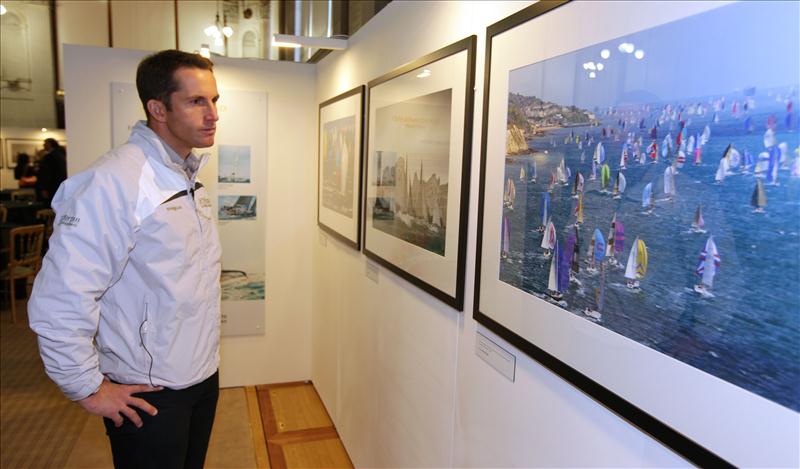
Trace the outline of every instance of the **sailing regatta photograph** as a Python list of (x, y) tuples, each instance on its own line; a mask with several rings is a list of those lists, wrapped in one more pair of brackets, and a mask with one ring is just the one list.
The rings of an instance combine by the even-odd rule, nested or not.
[(249, 145), (219, 145), (219, 154), (218, 183), (251, 183), (251, 149)]
[(352, 219), (353, 213), (355, 192), (356, 166), (354, 159), (358, 157), (355, 148), (355, 133), (356, 117), (352, 115), (329, 122), (324, 123), (321, 136), (322, 144), (322, 162), (321, 181), (322, 189), (321, 202), (323, 206)]
[(452, 88), (377, 108), (375, 128), (375, 149), (372, 153), (370, 183), (375, 189), (375, 197), (371, 208), (372, 226), (376, 229), (441, 256), (445, 255), (448, 201)]
[(790, 409), (800, 411), (800, 155), (798, 103), (800, 96), (800, 5), (796, 2), (746, 2), (722, 5), (704, 13), (617, 38), (509, 71), (506, 134), (499, 261), (500, 281), (698, 369)]

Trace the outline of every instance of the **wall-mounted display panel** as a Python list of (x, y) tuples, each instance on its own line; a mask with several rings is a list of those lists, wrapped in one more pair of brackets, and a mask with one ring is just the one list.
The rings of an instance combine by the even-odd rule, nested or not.
[(390, 270), (458, 310), (463, 310), (463, 299), (472, 120), (475, 36), (471, 36), (370, 81), (368, 85), (368, 130), (364, 243), (365, 254)]
[(363, 158), (362, 136), (364, 104), (364, 86), (362, 85), (319, 104), (319, 126), (317, 220), (319, 227), (356, 249), (360, 249), (361, 213), (362, 162)]
[[(540, 2), (488, 28), (475, 318), (596, 400), (699, 466), (726, 463), (742, 466), (798, 466), (800, 436), (800, 212), (800, 143), (796, 105), (800, 83), (799, 4), (782, 2), (742, 3), (694, 2), (677, 7), (662, 2)], [(589, 27), (576, 29), (564, 25), (585, 24), (585, 18), (594, 18)], [(726, 33), (771, 30), (770, 35)]]

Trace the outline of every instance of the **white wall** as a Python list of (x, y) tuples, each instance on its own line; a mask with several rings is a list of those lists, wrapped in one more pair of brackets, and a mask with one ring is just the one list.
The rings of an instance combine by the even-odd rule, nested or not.
[[(223, 337), (221, 349), (221, 383), (223, 387), (309, 379), (310, 370), (311, 295), (305, 294), (311, 283), (311, 247), (314, 233), (315, 187), (315, 142), (312, 136), (316, 134), (315, 70), (313, 65), (215, 58), (215, 72), (219, 89), (265, 91), (268, 95), (268, 129), (263, 129), (268, 144), (267, 193), (266, 336)], [(135, 82), (135, 69), (146, 51), (66, 45), (64, 49), (65, 63), (65, 98), (67, 137), (69, 141), (68, 171), (71, 175), (85, 168), (111, 146), (110, 82)]]
[(57, 48), (59, 67), (59, 79), (58, 88), (63, 89), (63, 79), (64, 69), (62, 44), (74, 44), (100, 46), (109, 46), (108, 15), (108, 0), (56, 0), (56, 13), (58, 44)]
[(22, 19), (24, 33), (21, 43), (18, 36), (9, 36), (5, 28), (0, 28), (0, 35), (2, 39), (3, 49), (16, 49), (20, 55), (19, 60), (24, 77), (14, 76), (9, 78), (30, 78), (31, 82), (29, 91), (15, 91), (5, 88), (0, 91), (0, 122), (2, 126), (17, 127), (56, 127), (54, 78), (49, 6), (17, 2), (3, 2), (9, 13), (3, 16), (1, 21), (8, 21), (13, 14)]
[[(471, 317), (474, 286), (485, 31), (485, 27), (528, 5), (531, 2), (403, 2), (392, 2), (350, 39), (349, 50), (328, 55), (318, 66), (317, 103), (327, 99), (405, 63), (472, 34), (478, 36), (465, 313), (459, 313), (382, 268), (376, 284), (365, 275), (365, 257), (319, 232), (313, 255), (313, 295), (312, 377), (356, 466), (371, 467), (529, 467), (534, 466), (599, 467), (686, 466), (686, 462), (480, 326)], [(516, 382), (510, 382), (475, 355), (475, 334), (478, 329), (517, 355)]]

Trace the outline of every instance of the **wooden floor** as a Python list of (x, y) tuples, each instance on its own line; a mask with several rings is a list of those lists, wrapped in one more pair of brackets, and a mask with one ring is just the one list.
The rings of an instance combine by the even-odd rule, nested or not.
[(352, 468), (353, 466), (333, 424), (312, 384), (308, 382), (278, 384), (257, 386), (261, 420), (265, 431), (270, 464), (273, 469), (296, 468)]
[[(35, 336), (27, 326), (24, 302), (18, 305), (18, 324), (11, 323), (7, 304), (0, 305), (0, 370), (0, 468), (113, 468), (110, 448), (101, 418), (87, 414), (78, 405), (67, 400), (45, 374), (38, 353)], [(206, 461), (206, 468), (352, 468), (352, 464), (324, 407), (311, 382), (297, 382), (222, 389)]]

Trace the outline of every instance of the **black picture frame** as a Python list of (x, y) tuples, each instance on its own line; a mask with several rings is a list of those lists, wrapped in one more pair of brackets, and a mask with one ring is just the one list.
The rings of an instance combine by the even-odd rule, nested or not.
[[(462, 312), (464, 300), (464, 279), (465, 275), (471, 151), (475, 73), (475, 54), (477, 37), (473, 35), (412, 61), (370, 81), (367, 87), (367, 125), (365, 133), (365, 193), (363, 251), (368, 258), (457, 310)], [(452, 128), (459, 129), (461, 143), (457, 153), (448, 152), (449, 162), (457, 161), (460, 165), (460, 170), (456, 176), (451, 176), (449, 182), (457, 181), (459, 188), (448, 187), (448, 201), (454, 196), (458, 202), (453, 206), (458, 209), (455, 226), (458, 230), (454, 239), (447, 235), (447, 240), (455, 249), (455, 259), (451, 258), (442, 276), (450, 287), (444, 288), (428, 277), (425, 268), (415, 268), (409, 258), (393, 259), (379, 248), (371, 244), (370, 231), (377, 238), (377, 233), (370, 224), (371, 210), (375, 208), (375, 198), (369, 198), (371, 171), (374, 167), (370, 152), (376, 148), (371, 136), (377, 124), (373, 115), (376, 89), (420, 69), (429, 72), (425, 67), (432, 68), (461, 53), (466, 53), (463, 74), (453, 73), (457, 77), (446, 90), (463, 89), (463, 94), (452, 93), (452, 100), (463, 99), (462, 115), (463, 126), (455, 127), (456, 120), (452, 120)], [(398, 244), (412, 245), (399, 238), (394, 238)], [(453, 230), (449, 222), (447, 232)], [(452, 256), (452, 250), (444, 254)], [(418, 262), (425, 265), (427, 260)]]
[[(738, 434), (741, 428), (718, 428), (719, 433), (697, 431), (697, 426), (690, 429), (669, 422), (663, 416), (657, 416), (646, 406), (651, 404), (623, 396), (629, 390), (621, 386), (602, 384), (597, 376), (578, 368), (568, 355), (559, 355), (548, 342), (541, 343), (534, 341), (513, 322), (503, 320), (506, 316), (499, 315), (495, 300), (485, 300), (495, 309), (482, 309), (482, 297), (495, 298), (499, 296), (493, 285), (500, 281), (484, 274), (482, 279), (483, 266), (500, 260), (501, 251), (492, 240), (488, 245), (486, 239), (502, 238), (501, 230), (494, 225), (497, 218), (496, 209), (491, 216), (487, 215), (487, 204), (495, 204), (500, 198), (497, 193), (498, 185), (497, 179), (490, 182), (492, 193), (487, 193), (487, 165), (499, 165), (496, 161), (500, 140), (505, 141), (507, 129), (505, 115), (499, 123), (499, 110), (490, 116), (493, 105), (506, 97), (492, 97), (493, 83), (508, 79), (507, 71), (514, 70), (520, 64), (493, 67), (493, 52), (503, 57), (513, 55), (507, 50), (493, 50), (498, 37), (523, 25), (528, 29), (541, 26), (542, 30), (553, 31), (552, 21), (544, 26), (540, 24), (541, 18), (558, 10), (562, 13), (583, 7), (580, 2), (543, 0), (521, 10), (489, 26), (486, 33), (482, 127), (477, 240), (473, 318), (481, 325), (506, 341), (601, 405), (633, 425), (685, 459), (701, 467), (732, 467), (742, 463), (731, 457), (730, 447), (723, 448), (719, 443), (719, 434), (728, 435)], [(571, 340), (580, 341), (585, 339), (585, 334), (588, 327), (576, 321), (589, 322), (578, 317), (567, 326), (571, 329), (561, 332), (566, 336), (572, 333)], [(782, 416), (786, 414), (771, 403), (753, 393), (751, 401), (750, 393), (742, 389), (737, 391), (744, 401), (755, 403), (759, 408), (777, 408), (776, 412)], [(524, 303), (528, 310), (544, 308), (546, 301), (531, 296), (530, 302)], [(679, 361), (679, 366), (692, 369), (685, 376), (706, 378), (704, 372)], [(502, 47), (509, 47), (516, 35), (503, 37)], [(678, 412), (691, 414), (693, 407), (679, 408)], [(753, 447), (766, 448), (766, 437)], [(641, 369), (640, 374), (642, 381), (651, 370)], [(555, 326), (544, 323), (542, 328), (551, 331)], [(548, 41), (559, 42), (559, 37), (547, 36)], [(742, 441), (746, 449), (751, 442), (745, 437)], [(782, 419), (781, 428), (787, 428), (786, 419)], [(749, 430), (743, 434), (751, 435), (758, 430)], [(563, 35), (571, 35), (570, 30), (564, 30)], [(495, 145), (489, 150), (490, 139)], [(532, 324), (537, 320), (530, 320), (524, 324)], [(497, 229), (498, 234), (486, 231)], [(594, 353), (602, 354), (604, 350), (598, 350)], [(737, 423), (746, 425), (745, 420)], [(720, 404), (720, 410), (727, 404)], [(730, 383), (725, 383), (720, 386), (725, 387)], [(791, 439), (785, 432), (784, 437)]]
[[(317, 200), (317, 224), (323, 230), (346, 245), (356, 250), (360, 250), (361, 246), (363, 193), (364, 125), (365, 85), (360, 85), (352, 89), (329, 99), (319, 104), (318, 117), (318, 160), (317, 175), (318, 179)], [(343, 218), (332, 210), (323, 206), (323, 160), (325, 148), (325, 125), (334, 122), (323, 120), (323, 115), (335, 105), (340, 104), (351, 104), (346, 108), (353, 113), (339, 110), (338, 119), (353, 118), (353, 143), (354, 149), (351, 163), (356, 163), (352, 184), (354, 193), (349, 207), (353, 225), (348, 227), (342, 226), (347, 217)], [(348, 99), (352, 103), (342, 103)]]

